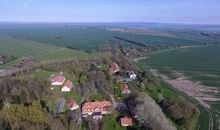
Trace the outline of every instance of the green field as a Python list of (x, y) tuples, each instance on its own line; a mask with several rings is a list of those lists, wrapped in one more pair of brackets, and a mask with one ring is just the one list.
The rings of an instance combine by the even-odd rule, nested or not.
[(19, 39), (8, 37), (2, 37), (1, 35), (0, 40), (0, 52), (5, 54), (7, 55), (14, 56), (18, 58), (26, 57), (27, 56), (32, 57), (36, 57), (44, 55), (55, 52), (61, 50), (61, 48), (56, 46), (52, 46), (47, 44), (43, 44), (38, 42), (21, 39)]
[(164, 30), (162, 31), (167, 31), (171, 33), (171, 36), (158, 36), (146, 35), (130, 33), (116, 32), (110, 31), (103, 26), (99, 25), (95, 26), (83, 25), (67, 25), (63, 24), (57, 25), (56, 24), (48, 25), (35, 24), (33, 25), (11, 25), (10, 27), (0, 26), (0, 35), (4, 35), (36, 41), (43, 43), (53, 44), (54, 45), (65, 46), (78, 49), (85, 50), (90, 50), (88, 51), (99, 49), (104, 44), (109, 44), (114, 45), (119, 43), (130, 47), (135, 45), (119, 40), (113, 38), (114, 36), (118, 36), (146, 44), (165, 44), (170, 46), (174, 46), (175, 44), (184, 45), (195, 45), (203, 43), (215, 43), (216, 39), (199, 35), (190, 31), (186, 32), (176, 31)]
[[(120, 32), (116, 32), (110, 31), (103, 26), (72, 25), (58, 24), (59, 25), (54, 24), (50, 25), (38, 24), (28, 25), (30, 24), (19, 25), (13, 24), (9, 26), (2, 26), (0, 23), (0, 53), (15, 57), (9, 62), (4, 65), (0, 65), (0, 68), (10, 67), (19, 62), (22, 58), (27, 57), (31, 57), (41, 61), (57, 59), (57, 60), (64, 59), (98, 57), (96, 56), (107, 55), (103, 53), (98, 53), (93, 50), (98, 50), (107, 44), (113, 46), (117, 44), (121, 44), (125, 47), (131, 47), (138, 46), (121, 40), (115, 39), (114, 40), (114, 36), (119, 36), (131, 40), (145, 44), (161, 44), (173, 47), (178, 44), (184, 46), (189, 45), (197, 45), (203, 43), (207, 43), (211, 44), (216, 43), (216, 39), (199, 35), (197, 33), (166, 30), (162, 30), (171, 33), (171, 36), (156, 36), (139, 34)], [(90, 53), (85, 53), (84, 51), (88, 51)]]
[(166, 74), (167, 74), (171, 77), (176, 77), (174, 73), (170, 73), (176, 71), (182, 73), (186, 76), (195, 81), (200, 81), (205, 85), (209, 86), (220, 87), (220, 46), (207, 46), (205, 47), (196, 47), (180, 49), (169, 51), (158, 53), (156, 53), (150, 56), (146, 59), (141, 61), (141, 62), (146, 63), (146, 67), (149, 66), (152, 68), (158, 69), (161, 73)]
[[(192, 47), (173, 50), (160, 52), (158, 53), (154, 53), (145, 59), (144, 60), (140, 60), (137, 64), (143, 68), (147, 70), (152, 69), (150, 68), (156, 69), (160, 71), (160, 73), (165, 74), (171, 78), (174, 78), (181, 77), (180, 75), (176, 74), (177, 72), (183, 74), (191, 80), (194, 81), (199, 81), (203, 84), (207, 86), (210, 86), (220, 88), (220, 46), (205, 46), (203, 47)], [(219, 121), (219, 113), (220, 109), (219, 104), (220, 102), (216, 101), (211, 103), (211, 108), (210, 110), (213, 116), (213, 121), (214, 125), (213, 129), (218, 129)], [(203, 118), (208, 116), (209, 115), (204, 115), (204, 109), (200, 108), (200, 106), (197, 107), (200, 109), (201, 114), (200, 119), (200, 126), (204, 125), (204, 122), (208, 122), (208, 118)], [(215, 96), (220, 97), (220, 93), (215, 93)], [(208, 123), (205, 126), (208, 127)], [(202, 128), (200, 127), (200, 129), (204, 129)]]
[(42, 43), (28, 40), (18, 38), (14, 38), (6, 36), (7, 37), (1, 36), (0, 37), (0, 53), (2, 53), (7, 56), (13, 56), (14, 58), (13, 60), (3, 65), (0, 65), (0, 69), (1, 68), (9, 67), (15, 64), (20, 60), (25, 57), (28, 57), (33, 58), (40, 61), (55, 60), (75, 59), (79, 59), (92, 57), (96, 57), (104, 55), (107, 55), (104, 53), (97, 53), (99, 52), (87, 53), (82, 51), (70, 49), (49, 44)]

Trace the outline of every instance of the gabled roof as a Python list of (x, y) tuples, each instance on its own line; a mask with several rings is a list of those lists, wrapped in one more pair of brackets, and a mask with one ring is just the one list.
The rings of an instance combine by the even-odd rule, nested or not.
[(65, 80), (64, 87), (72, 88), (73, 86), (72, 82), (70, 80), (67, 80), (66, 82)]
[(74, 107), (78, 106), (75, 100), (71, 99), (73, 100), (69, 100), (68, 105), (70, 108), (74, 108)]
[(56, 113), (62, 113), (64, 108), (65, 103), (65, 99), (63, 98), (62, 98), (57, 102), (56, 107)]
[(117, 63), (115, 62), (114, 61), (111, 65), (111, 68), (114, 70), (112, 71), (116, 70), (119, 70), (119, 67)]
[(110, 66), (110, 70), (109, 68), (110, 72), (111, 73), (115, 73), (119, 71), (120, 71), (120, 69), (117, 63), (115, 62), (113, 62)]
[(60, 82), (60, 83), (64, 82), (65, 78), (65, 77), (61, 75), (56, 75), (58, 76), (54, 76), (52, 79), (52, 82)]
[(122, 126), (132, 126), (133, 125), (133, 121), (132, 118), (129, 118), (125, 117), (120, 119), (121, 125)]
[(83, 104), (82, 111), (85, 112), (98, 112), (105, 111), (112, 107), (112, 103), (108, 101), (103, 101), (99, 102), (101, 101), (98, 101), (94, 102), (85, 102), (87, 103)]

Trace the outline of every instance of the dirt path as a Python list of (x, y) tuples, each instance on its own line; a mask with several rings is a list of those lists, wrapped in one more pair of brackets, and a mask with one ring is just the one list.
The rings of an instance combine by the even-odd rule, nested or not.
[(101, 86), (102, 91), (109, 95), (110, 99), (111, 98), (114, 109), (115, 108), (118, 106), (118, 101), (117, 103), (114, 97), (115, 96), (111, 94), (102, 87)]
[(220, 97), (216, 96), (213, 95), (220, 92), (220, 90), (218, 88), (210, 87), (200, 84), (200, 82), (194, 82), (189, 80), (185, 77), (181, 77), (176, 79), (170, 79), (164, 76), (161, 76), (164, 81), (171, 85), (175, 88), (182, 92), (186, 93), (187, 95), (192, 97), (196, 99), (198, 101), (204, 106), (209, 109), (211, 108), (210, 106), (210, 102), (220, 101)]

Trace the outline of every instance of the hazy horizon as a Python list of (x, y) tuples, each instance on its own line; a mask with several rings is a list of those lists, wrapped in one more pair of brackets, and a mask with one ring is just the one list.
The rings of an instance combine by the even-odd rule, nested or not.
[(215, 23), (217, 24), (213, 23), (184, 23), (178, 22), (180, 23), (168, 22), (146, 22), (148, 21), (144, 22), (132, 22), (128, 21), (118, 22), (88, 22), (90, 21), (83, 22), (85, 21), (80, 22), (76, 22), (72, 21), (74, 22), (69, 21), (65, 22), (55, 21), (0, 21), (0, 24), (153, 24), (157, 25), (155, 24), (161, 25), (159, 24), (164, 25), (177, 25), (194, 26), (220, 26), (220, 23)]
[(9, 22), (32, 23), (168, 23), (191, 24), (203, 24), (220, 25), (220, 17), (218, 13), (220, 6), (220, 1), (216, 0), (206, 0), (202, 1), (198, 0), (189, 0), (183, 1), (165, 0), (152, 1), (154, 0), (144, 1), (122, 0), (105, 0), (107, 1), (95, 0), (91, 1), (85, 0), (80, 1), (74, 0), (68, 0), (62, 1), (56, 0), (50, 1), (52, 0), (0, 0), (0, 22)]

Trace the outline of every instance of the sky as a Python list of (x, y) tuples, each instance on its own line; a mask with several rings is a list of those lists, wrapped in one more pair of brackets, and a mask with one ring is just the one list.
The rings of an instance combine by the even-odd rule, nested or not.
[(151, 22), (174, 23), (182, 23), (205, 24), (220, 24), (220, 0), (0, 0), (0, 21), (3, 22)]

